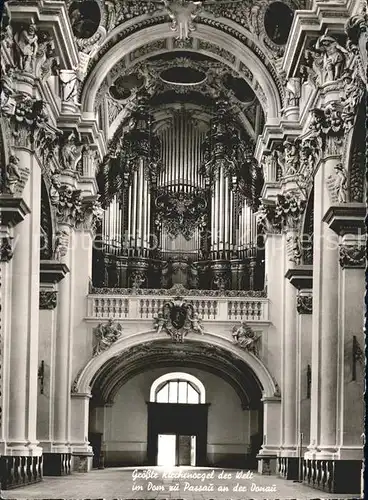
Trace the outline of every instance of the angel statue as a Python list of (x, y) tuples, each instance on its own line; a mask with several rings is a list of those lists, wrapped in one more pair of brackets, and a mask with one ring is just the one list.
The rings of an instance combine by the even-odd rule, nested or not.
[(158, 313), (158, 314), (154, 316), (154, 328), (157, 332), (157, 334), (160, 334), (166, 323), (166, 321), (161, 312)]
[(185, 40), (189, 39), (190, 32), (195, 30), (193, 22), (199, 13), (203, 1), (194, 0), (185, 5), (185, 0), (179, 0), (171, 2), (168, 0), (162, 0), (169, 16), (171, 20), (171, 27), (172, 31), (179, 31), (178, 40)]
[(247, 324), (244, 319), (242, 320), (240, 326), (234, 326), (232, 335), (233, 337), (233, 342), (238, 345), (242, 348), (254, 354), (254, 355), (258, 355), (258, 342), (261, 336), (256, 336), (255, 332)]
[(120, 323), (116, 323), (110, 318), (107, 324), (100, 323), (95, 331), (95, 335), (98, 341), (96, 345), (93, 350), (93, 355), (94, 357), (98, 355), (102, 352), (106, 350), (115, 342), (121, 337), (122, 333), (122, 327)]

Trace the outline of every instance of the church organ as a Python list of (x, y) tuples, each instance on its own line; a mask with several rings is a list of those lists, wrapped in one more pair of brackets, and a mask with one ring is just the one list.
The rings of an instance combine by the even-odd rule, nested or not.
[(105, 210), (102, 226), (95, 243), (93, 283), (96, 287), (140, 288), (168, 288), (179, 283), (189, 288), (222, 290), (231, 289), (263, 289), (263, 249), (257, 250), (257, 227), (255, 215), (261, 182), (260, 170), (252, 155), (253, 144), (230, 113), (224, 100), (219, 100), (211, 113), (203, 113), (193, 108), (181, 106), (155, 116), (154, 111), (149, 114), (142, 108), (134, 113), (128, 125), (117, 133), (111, 144), (110, 153), (101, 166), (99, 179)]

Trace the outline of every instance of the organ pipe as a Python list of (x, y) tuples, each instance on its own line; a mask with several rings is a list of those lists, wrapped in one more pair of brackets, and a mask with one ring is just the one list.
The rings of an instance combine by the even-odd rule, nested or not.
[(159, 178), (158, 187), (169, 186), (173, 186), (173, 191), (177, 192), (181, 186), (185, 186), (185, 191), (187, 191), (187, 186), (198, 187), (202, 185), (200, 178), (201, 144), (202, 134), (198, 129), (192, 119), (185, 112), (174, 116), (171, 126), (166, 128), (161, 131), (161, 147), (163, 166), (163, 170)]

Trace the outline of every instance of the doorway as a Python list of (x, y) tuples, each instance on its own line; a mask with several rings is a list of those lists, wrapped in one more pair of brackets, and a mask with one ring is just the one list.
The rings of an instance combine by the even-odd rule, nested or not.
[(148, 465), (159, 465), (174, 466), (185, 465), (206, 466), (207, 458), (207, 430), (208, 404), (176, 404), (148, 403), (148, 430), (147, 451)]
[(170, 467), (181, 466), (196, 466), (196, 435), (158, 434), (157, 451), (157, 465), (160, 466)]

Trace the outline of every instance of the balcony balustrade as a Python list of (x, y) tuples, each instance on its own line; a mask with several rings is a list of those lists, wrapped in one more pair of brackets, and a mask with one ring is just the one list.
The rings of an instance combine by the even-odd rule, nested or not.
[(268, 300), (263, 291), (229, 291), (221, 292), (210, 290), (189, 290), (181, 288), (167, 290), (161, 289), (141, 289), (137, 290), (127, 289), (108, 289), (104, 288), (92, 289), (87, 299), (87, 319), (94, 320), (106, 319), (147, 320), (154, 318), (166, 303), (175, 300), (182, 300), (192, 305), (195, 311), (203, 321), (224, 321), (235, 322), (243, 320), (253, 322), (269, 322)]

